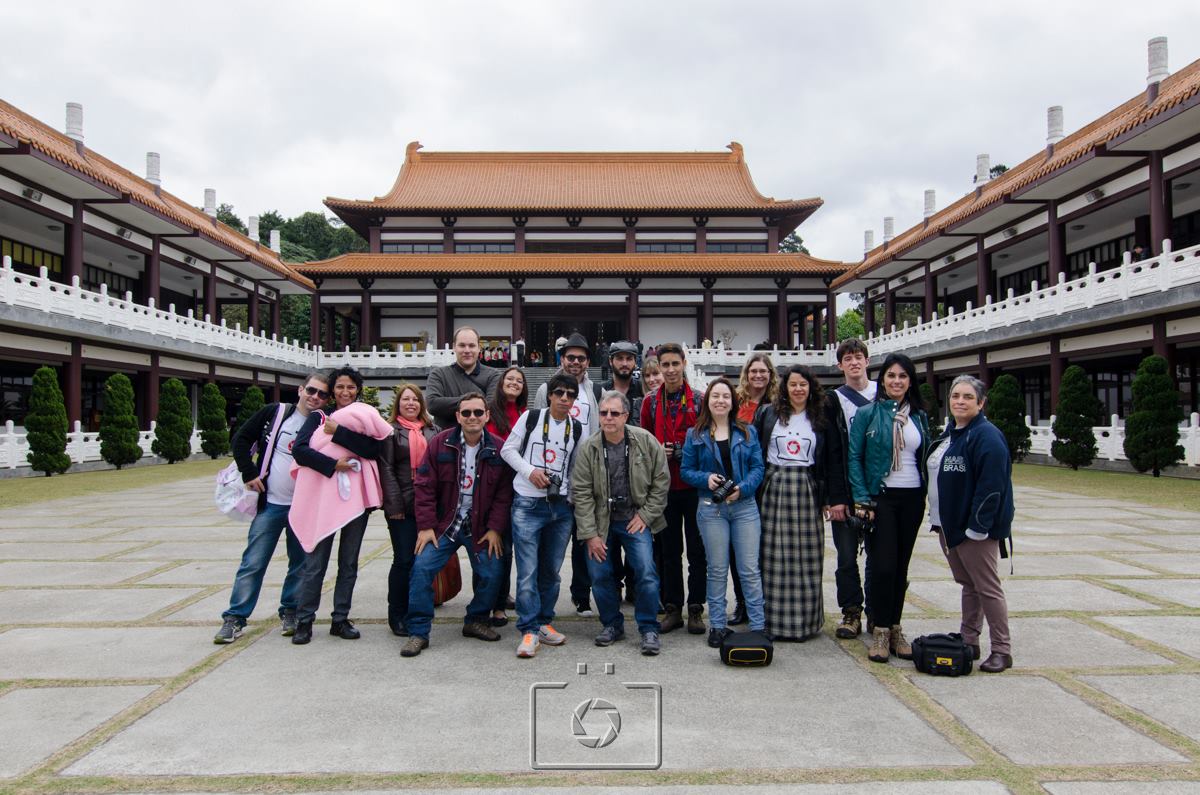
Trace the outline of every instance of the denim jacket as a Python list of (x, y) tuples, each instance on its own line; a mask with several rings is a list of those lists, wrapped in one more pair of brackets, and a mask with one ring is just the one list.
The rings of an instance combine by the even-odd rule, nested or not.
[(734, 470), (732, 474), (725, 472), (717, 444), (708, 429), (697, 432), (695, 428), (688, 429), (684, 445), (680, 473), (683, 480), (697, 489), (702, 498), (711, 498), (712, 493), (708, 486), (709, 474), (716, 473), (731, 478), (736, 482), (743, 498), (754, 497), (765, 475), (761, 449), (755, 429), (750, 425), (744, 434), (736, 425), (732, 425), (730, 432), (731, 460)]

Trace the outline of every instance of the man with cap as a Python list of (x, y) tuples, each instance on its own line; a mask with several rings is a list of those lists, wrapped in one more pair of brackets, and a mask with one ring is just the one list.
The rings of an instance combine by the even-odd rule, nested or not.
[(629, 423), (636, 426), (639, 418), (643, 390), (641, 380), (633, 378), (637, 365), (637, 346), (629, 341), (617, 341), (608, 346), (608, 357), (612, 375), (602, 386), (602, 391), (616, 391), (625, 395), (631, 406)]

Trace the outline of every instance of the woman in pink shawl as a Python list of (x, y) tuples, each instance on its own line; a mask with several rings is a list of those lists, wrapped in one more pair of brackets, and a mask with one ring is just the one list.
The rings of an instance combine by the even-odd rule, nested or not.
[(362, 376), (353, 368), (343, 367), (329, 374), (336, 411), (324, 418), (314, 411), (298, 433), (293, 450), (296, 488), (288, 522), (308, 554), (300, 576), (296, 630), (291, 642), (302, 645), (312, 641), (312, 625), (320, 605), (321, 590), (332, 549), (334, 535), (341, 529), (331, 634), (346, 639), (358, 639), (361, 634), (348, 619), (357, 575), (359, 554), (370, 510), (381, 505), (382, 497), (377, 466), (381, 440), (391, 435), (391, 429), (374, 408), (357, 402), (363, 386)]

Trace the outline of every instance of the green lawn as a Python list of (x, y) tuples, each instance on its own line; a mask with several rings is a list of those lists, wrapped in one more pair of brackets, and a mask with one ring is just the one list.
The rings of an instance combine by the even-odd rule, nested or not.
[(1014, 468), (1013, 479), (1015, 484), (1099, 498), (1121, 499), (1178, 510), (1200, 511), (1200, 481), (1180, 478), (1155, 477), (1140, 474), (1083, 470), (1075, 471), (1063, 468), (1030, 464), (1016, 464)]
[(88, 495), (156, 485), (197, 477), (212, 477), (232, 460), (226, 457), (221, 459), (177, 463), (172, 465), (151, 465), (129, 469), (68, 473), (51, 477), (31, 477), (0, 480), (0, 508), (16, 507), (49, 500), (84, 497)]

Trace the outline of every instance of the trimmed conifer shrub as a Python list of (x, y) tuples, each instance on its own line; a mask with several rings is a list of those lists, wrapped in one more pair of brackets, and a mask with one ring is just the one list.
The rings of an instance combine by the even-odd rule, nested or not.
[(126, 375), (117, 372), (106, 379), (104, 407), (99, 428), (100, 450), (102, 459), (117, 468), (137, 462), (144, 454), (139, 444), (139, 428), (134, 409), (134, 395), (132, 383)]
[(230, 435), (236, 435), (238, 429), (265, 405), (265, 396), (262, 390), (257, 386), (252, 385), (245, 392), (239, 405), (238, 411), (234, 426)]
[(371, 406), (381, 413), (381, 416), (387, 417), (385, 410), (380, 408), (380, 401), (379, 388), (372, 386), (364, 386), (361, 396), (361, 402)]
[(940, 406), (933, 386), (927, 382), (921, 382), (918, 389), (930, 421), (931, 428), (934, 427), (941, 428), (945, 418), (942, 415)]
[(1171, 376), (1167, 359), (1153, 354), (1141, 362), (1132, 384), (1133, 406), (1125, 424), (1124, 451), (1131, 464), (1140, 472), (1152, 471), (1154, 477), (1159, 477), (1162, 470), (1184, 460), (1184, 448), (1179, 443), (1178, 425), (1185, 417), (1180, 401), (1180, 395)]
[(1093, 424), (1100, 411), (1099, 402), (1092, 392), (1092, 385), (1085, 371), (1077, 365), (1072, 365), (1064, 372), (1059, 389), (1059, 398), (1055, 413), (1056, 417), (1052, 429), (1055, 439), (1051, 447), (1051, 454), (1056, 460), (1074, 469), (1092, 464), (1098, 452)]
[(52, 368), (43, 366), (36, 371), (33, 378), (29, 410), (25, 419), (25, 425), (29, 447), (27, 458), (33, 470), (42, 472), (47, 476), (65, 472), (72, 462), (66, 453), (68, 424), (63, 393), (59, 386), (56, 371)]
[(988, 393), (985, 411), (986, 416), (1004, 435), (1008, 445), (1011, 459), (1015, 462), (1022, 460), (1028, 453), (1031, 447), (1031, 432), (1025, 420), (1025, 405), (1018, 380), (1012, 374), (1003, 374), (997, 378)]
[(185, 387), (178, 378), (169, 378), (162, 383), (159, 401), (159, 413), (156, 419), (155, 437), (152, 446), (152, 452), (165, 459), (170, 464), (187, 459), (191, 453), (190, 440), (193, 428), (192, 417), (192, 406)]
[(201, 393), (198, 410), (198, 425), (201, 436), (201, 450), (213, 459), (230, 452), (230, 437), (226, 413), (226, 401), (216, 383), (207, 383)]

